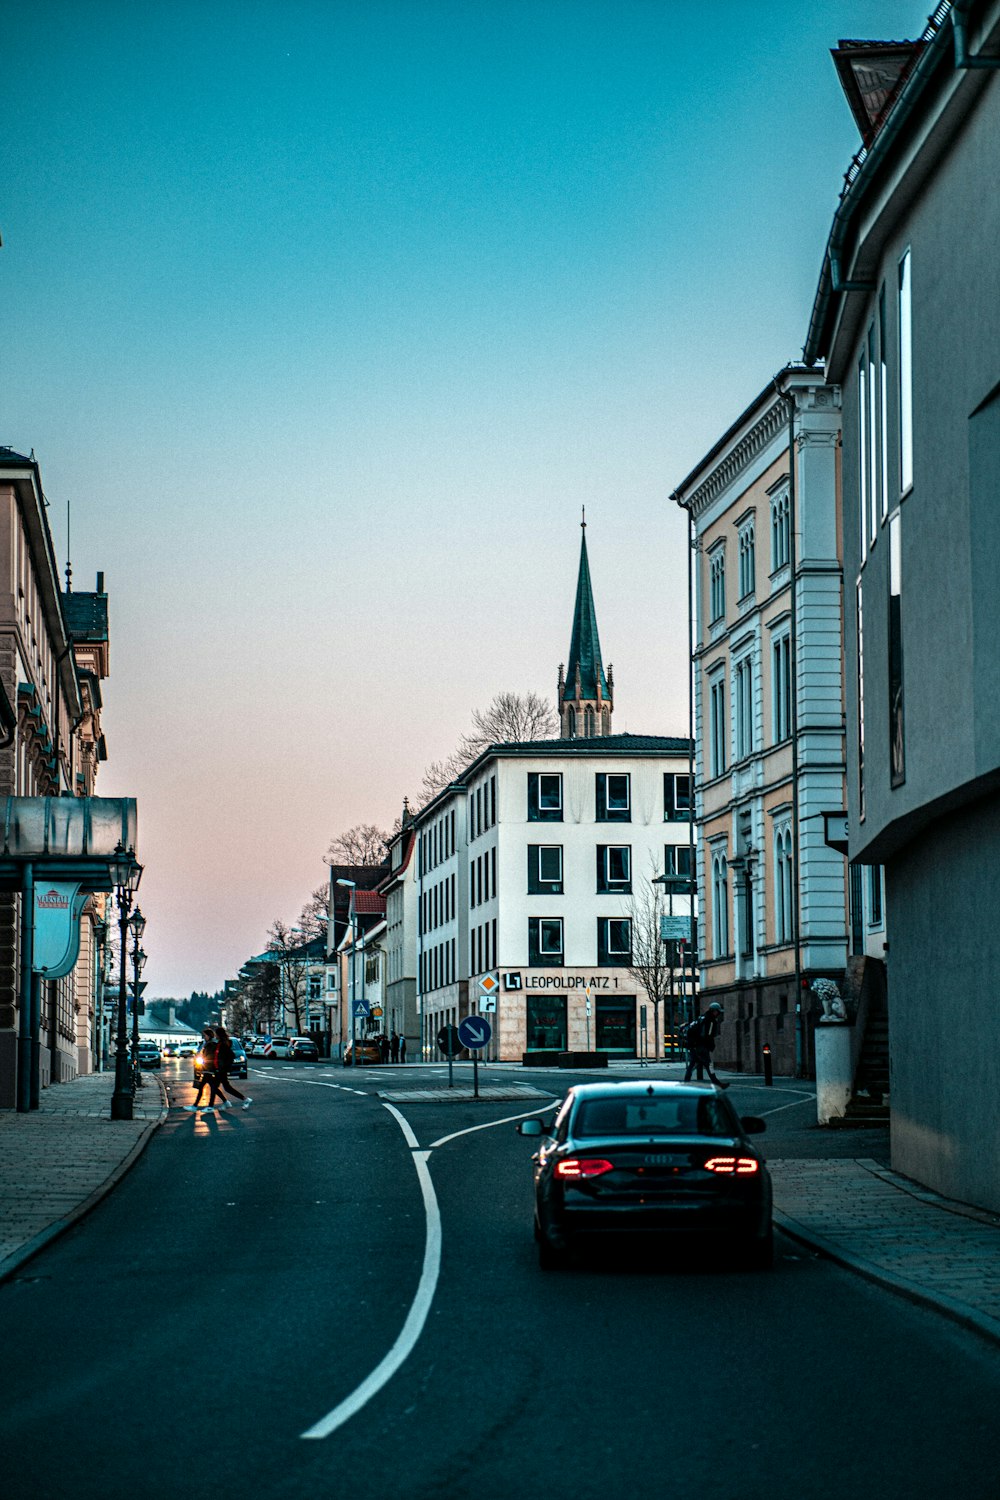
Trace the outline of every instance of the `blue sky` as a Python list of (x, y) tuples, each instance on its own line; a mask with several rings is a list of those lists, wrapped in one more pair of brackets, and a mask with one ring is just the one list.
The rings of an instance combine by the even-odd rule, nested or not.
[(139, 796), (151, 995), (219, 985), (323, 877), (322, 855), (332, 834), (360, 820), (389, 824), (429, 760), (447, 755), (476, 708), (505, 688), (551, 692), (568, 645), (583, 503), (603, 652), (615, 665), (618, 728), (675, 734), (686, 729), (684, 532), (668, 494), (777, 369), (800, 353), (836, 194), (858, 138), (828, 53), (840, 37), (917, 36), (927, 11), (906, 1), (689, 5), (671, 0), (374, 0), (364, 3), (33, 3), (5, 25), (8, 88), (0, 277), (0, 441), (40, 457), (58, 556), (65, 556), (67, 502), (71, 502), (74, 582), (83, 589), (104, 569), (112, 610), (112, 678), (106, 685), (109, 753), (100, 791)]

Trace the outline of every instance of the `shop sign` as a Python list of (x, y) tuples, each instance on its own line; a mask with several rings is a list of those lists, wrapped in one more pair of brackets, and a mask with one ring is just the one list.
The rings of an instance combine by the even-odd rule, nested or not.
[(80, 894), (80, 883), (43, 881), (34, 887), (34, 919), (32, 953), (32, 968), (52, 980), (63, 977), (71, 971), (78, 957), (80, 944), (80, 918), (87, 899), (87, 893)]

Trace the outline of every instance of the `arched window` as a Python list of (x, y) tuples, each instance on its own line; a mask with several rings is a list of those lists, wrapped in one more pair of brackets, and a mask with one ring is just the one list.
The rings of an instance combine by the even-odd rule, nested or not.
[(721, 958), (727, 955), (729, 951), (728, 867), (727, 857), (724, 851), (714, 854), (712, 863), (713, 879), (713, 909), (712, 913), (713, 933), (713, 950), (715, 958)]
[(585, 709), (584, 720), (585, 726), (584, 731), (585, 737), (589, 738), (594, 736), (595, 731), (594, 710), (589, 707)]
[(576, 710), (572, 708), (565, 709), (565, 721), (566, 725), (565, 734), (566, 738), (572, 739), (577, 737), (577, 719)]
[(787, 826), (777, 831), (775, 838), (775, 939), (778, 944), (787, 944), (793, 940), (793, 870), (791, 829)]

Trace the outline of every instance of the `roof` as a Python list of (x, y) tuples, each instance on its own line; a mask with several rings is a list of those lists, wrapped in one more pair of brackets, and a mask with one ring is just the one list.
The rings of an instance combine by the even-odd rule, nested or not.
[(485, 756), (549, 755), (654, 754), (687, 754), (691, 743), (687, 738), (621, 733), (607, 736), (583, 737), (572, 739), (549, 739), (509, 744), (492, 745), (484, 752)]
[[(584, 524), (582, 538), (575, 607), (563, 702), (586, 701), (609, 696), (607, 680), (604, 674), (589, 567)], [(579, 694), (576, 688), (576, 677), (578, 670), (580, 675)]]
[(359, 916), (378, 914), (384, 916), (386, 909), (386, 898), (384, 894), (377, 891), (356, 889), (353, 896), (355, 909)]
[(64, 592), (62, 598), (64, 616), (68, 633), (75, 642), (104, 642), (108, 640), (108, 597), (106, 593), (77, 592)]
[[(941, 0), (914, 48), (913, 58), (883, 102), (870, 139), (854, 157), (848, 169), (826, 247), (804, 349), (804, 360), (810, 365), (823, 356), (829, 360), (834, 339), (834, 330), (844, 298), (857, 291), (869, 295), (877, 288), (867, 278), (868, 268), (854, 265), (857, 229), (864, 207), (880, 178), (884, 166), (898, 155), (901, 139), (905, 145), (904, 129), (933, 95), (937, 77), (948, 80), (955, 76), (952, 28), (945, 24), (954, 9), (948, 0)], [(984, 71), (964, 75), (963, 86), (968, 90), (984, 87)], [(924, 169), (937, 158), (927, 150), (923, 154)], [(845, 45), (856, 48), (863, 44), (855, 42)]]

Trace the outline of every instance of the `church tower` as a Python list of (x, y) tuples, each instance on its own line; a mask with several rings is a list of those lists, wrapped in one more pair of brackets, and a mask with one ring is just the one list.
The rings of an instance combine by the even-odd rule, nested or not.
[(611, 716), (613, 709), (613, 674), (610, 666), (604, 674), (585, 538), (586, 524), (584, 511), (580, 562), (568, 665), (560, 665), (557, 694), (561, 725), (560, 734), (563, 739), (603, 737), (611, 733)]

